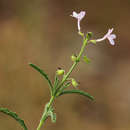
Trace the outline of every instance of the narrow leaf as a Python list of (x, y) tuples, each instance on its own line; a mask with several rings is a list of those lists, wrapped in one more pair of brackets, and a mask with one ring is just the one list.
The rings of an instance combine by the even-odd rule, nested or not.
[(4, 113), (4, 114), (8, 115), (16, 120), (24, 129), (24, 130), (28, 130), (24, 122), (16, 113), (11, 111), (6, 108), (0, 108), (0, 112)]
[(63, 89), (64, 89), (70, 86), (71, 82), (70, 81), (66, 83), (63, 87)]
[(74, 89), (70, 90), (66, 90), (62, 91), (59, 95), (60, 96), (64, 94), (74, 94), (72, 93), (83, 95), (81, 96), (85, 96), (92, 100), (94, 100), (94, 97), (89, 94), (86, 92), (80, 90)]
[(84, 55), (83, 60), (88, 64), (91, 62), (89, 58), (86, 56), (85, 57)]
[(59, 79), (57, 75), (55, 75), (54, 88), (56, 88), (57, 87), (59, 83)]
[(41, 69), (37, 66), (31, 63), (29, 63), (29, 65), (39, 72), (48, 82), (49, 85), (51, 89), (51, 91), (53, 87), (50, 79), (49, 79), (47, 74)]

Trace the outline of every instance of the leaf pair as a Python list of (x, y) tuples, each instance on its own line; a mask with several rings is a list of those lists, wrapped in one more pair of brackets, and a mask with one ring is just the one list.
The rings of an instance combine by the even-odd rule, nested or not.
[[(51, 90), (51, 93), (55, 93), (55, 90), (59, 83), (59, 80), (56, 74), (54, 85), (54, 87), (52, 84), (50, 79), (49, 79), (47, 74), (41, 69), (37, 66), (31, 63), (29, 65), (39, 72), (40, 72), (40, 73), (48, 82), (49, 86)], [(94, 97), (87, 93), (83, 91), (79, 90), (75, 89), (77, 90), (74, 89), (70, 90), (65, 90), (63, 89), (59, 92), (58, 92), (57, 96), (60, 96), (66, 94), (73, 94), (73, 93), (82, 95), (83, 96), (87, 97), (92, 100), (94, 100)], [(84, 60), (88, 63), (91, 61), (85, 56), (84, 55)], [(65, 87), (68, 86), (68, 83), (67, 85), (63, 86), (63, 88), (67, 88)]]

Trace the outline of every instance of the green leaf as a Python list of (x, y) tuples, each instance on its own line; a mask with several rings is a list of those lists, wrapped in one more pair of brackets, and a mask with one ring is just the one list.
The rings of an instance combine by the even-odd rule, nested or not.
[(51, 115), (51, 119), (52, 123), (55, 123), (56, 121), (56, 113), (51, 113), (50, 117)]
[(72, 93), (83, 95), (81, 96), (85, 96), (92, 100), (94, 100), (94, 97), (89, 94), (86, 92), (80, 90), (74, 89), (70, 90), (65, 90), (60, 93), (59, 96), (66, 94), (74, 94)]
[(64, 89), (70, 86), (71, 82), (70, 81), (66, 83), (63, 87), (63, 89)]
[(57, 87), (59, 83), (59, 79), (57, 75), (55, 75), (55, 79), (53, 87), (54, 86), (55, 89)]
[(28, 130), (24, 122), (16, 113), (11, 111), (6, 108), (0, 108), (0, 112), (1, 112), (12, 117), (13, 118), (25, 129), (23, 130)]
[(48, 82), (48, 83), (50, 87), (52, 92), (53, 85), (52, 87), (52, 84), (50, 79), (49, 79), (47, 74), (41, 69), (37, 66), (31, 63), (29, 63), (29, 65), (39, 72)]
[(54, 109), (52, 107), (48, 112), (48, 116), (52, 117), (51, 118), (52, 123), (55, 123), (56, 121), (56, 113), (54, 113)]
[(88, 64), (91, 62), (89, 58), (87, 56), (83, 56), (83, 60)]
[(44, 115), (47, 115), (45, 117), (45, 121), (50, 115), (52, 123), (55, 123), (56, 121), (56, 113), (54, 113), (54, 111), (53, 106), (50, 106), (50, 108), (48, 107), (49, 103), (48, 102), (45, 106)]
[(56, 73), (54, 82), (53, 86), (54, 86), (52, 91), (52, 95), (55, 95), (56, 90), (59, 84), (59, 82), (60, 82), (58, 77)]

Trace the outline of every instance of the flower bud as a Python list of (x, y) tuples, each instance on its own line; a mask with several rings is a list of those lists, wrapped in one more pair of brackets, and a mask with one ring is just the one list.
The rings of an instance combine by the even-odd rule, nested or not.
[(86, 38), (89, 40), (92, 36), (92, 32), (88, 32), (86, 35)]
[(77, 88), (78, 84), (75, 79), (72, 79), (72, 84), (75, 88), (76, 86)]
[(63, 69), (59, 68), (58, 69), (56, 72), (57, 75), (63, 75), (65, 71)]
[(79, 31), (78, 34), (83, 37), (84, 37), (84, 33), (83, 33)]
[(90, 40), (91, 43), (96, 44), (96, 40)]
[(76, 55), (72, 55), (71, 58), (71, 59), (74, 63), (77, 59), (77, 56)]

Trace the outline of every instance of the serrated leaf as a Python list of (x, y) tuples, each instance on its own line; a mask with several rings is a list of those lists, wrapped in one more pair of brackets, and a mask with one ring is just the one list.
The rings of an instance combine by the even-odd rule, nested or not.
[(86, 56), (83, 56), (83, 60), (88, 64), (92, 61)]
[(87, 97), (92, 100), (94, 100), (94, 97), (92, 96), (88, 93), (80, 90), (74, 89), (70, 90), (65, 90), (60, 93), (59, 96), (66, 94), (74, 94), (72, 93), (77, 94), (79, 94), (83, 96)]
[(29, 65), (39, 72), (48, 82), (48, 83), (50, 87), (52, 92), (53, 85), (52, 87), (52, 84), (50, 79), (49, 79), (47, 74), (41, 69), (37, 66), (31, 63), (29, 63)]
[(16, 120), (24, 129), (24, 130), (28, 130), (24, 122), (16, 113), (11, 111), (6, 108), (0, 108), (0, 112), (4, 113), (4, 114), (8, 115)]

